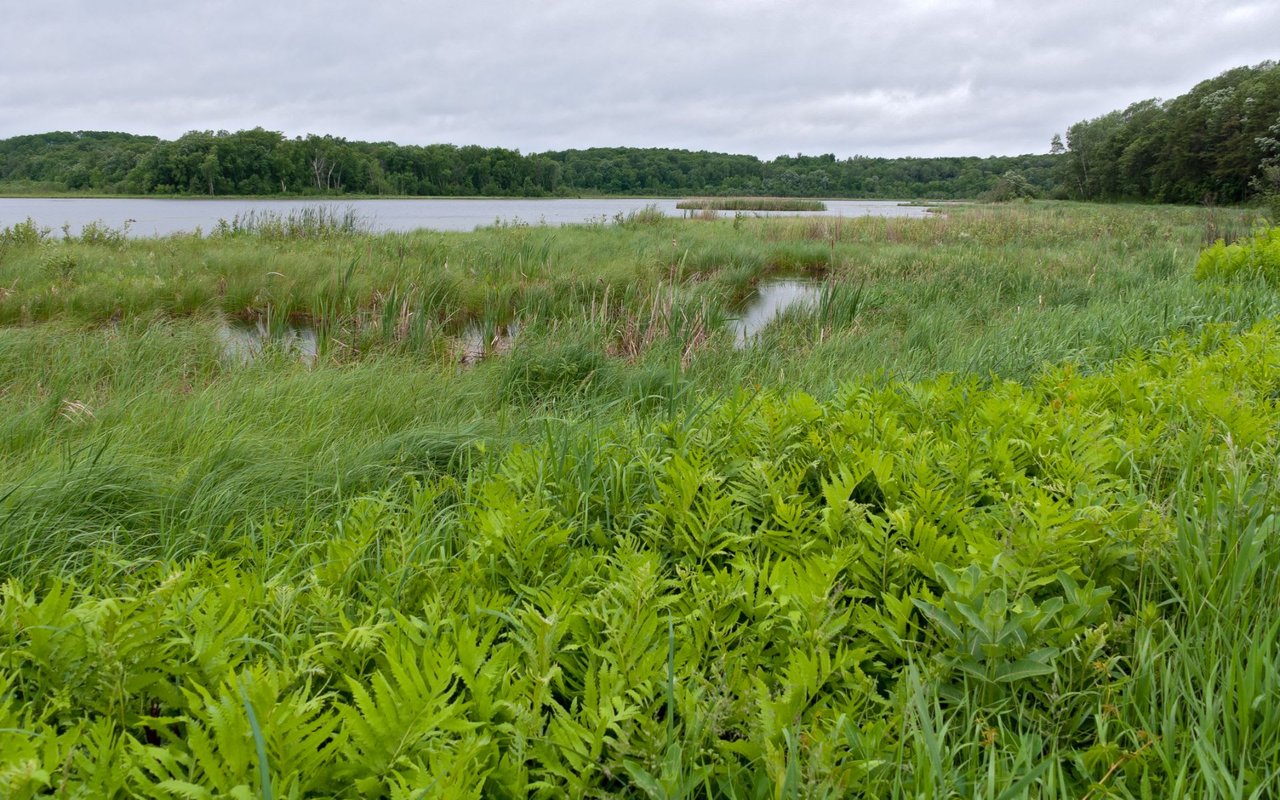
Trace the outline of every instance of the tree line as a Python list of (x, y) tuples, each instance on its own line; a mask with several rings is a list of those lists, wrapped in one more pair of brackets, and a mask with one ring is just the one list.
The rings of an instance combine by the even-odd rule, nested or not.
[(340, 137), (311, 135), (291, 139), (278, 132), (258, 128), (233, 132), (195, 131), (173, 140), (106, 132), (60, 132), (14, 137), (0, 142), (0, 189), (147, 195), (231, 195), (564, 196), (587, 194), (650, 195), (762, 195), (884, 198), (970, 198), (991, 188), (1002, 174), (1016, 171), (1040, 192), (1052, 190), (1055, 160), (1046, 154), (1009, 157), (884, 158), (789, 155), (765, 161), (754, 156), (660, 148), (597, 148), (526, 154), (506, 148), (436, 144), (423, 146), (346, 140)]
[(826, 197), (955, 199), (986, 196), (995, 199), (1039, 195), (1094, 200), (1237, 203), (1258, 196), (1280, 197), (1280, 65), (1271, 61), (1232, 69), (1169, 101), (1150, 99), (1068, 127), (1065, 139), (1055, 134), (1048, 153), (1006, 157), (870, 158), (796, 154), (763, 160), (754, 156), (660, 148), (592, 148), (525, 154), (513, 149), (450, 144), (402, 145), (311, 134), (292, 138), (260, 128), (233, 132), (192, 131), (174, 140), (112, 132), (55, 132), (0, 139), (0, 190), (150, 195), (379, 195), (402, 196), (753, 195)]
[(1280, 63), (1269, 61), (1253, 66), (1237, 67), (1200, 83), (1186, 93), (1167, 101), (1147, 99), (1110, 113), (1072, 125), (1067, 131), (1065, 146), (1057, 135), (1050, 148), (1063, 154), (1058, 180), (1063, 195), (1090, 200), (1146, 200), (1175, 203), (1238, 203), (1260, 195), (1273, 196), (1280, 192)]

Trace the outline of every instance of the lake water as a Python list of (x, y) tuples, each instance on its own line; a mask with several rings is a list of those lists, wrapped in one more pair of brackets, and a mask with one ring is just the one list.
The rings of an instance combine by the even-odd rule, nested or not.
[[(127, 224), (130, 236), (161, 236), (200, 229), (208, 234), (219, 222), (250, 213), (284, 215), (304, 207), (325, 206), (341, 214), (350, 208), (375, 231), (405, 231), (412, 230), (467, 231), (497, 222), (555, 225), (613, 221), (614, 217), (654, 206), (669, 216), (681, 217), (674, 198), (570, 199), (440, 199), (278, 200), (119, 198), (0, 198), (0, 229), (30, 219), (57, 232), (66, 224), (77, 235), (84, 226), (96, 222), (118, 230)], [(902, 205), (894, 201), (850, 200), (826, 200), (826, 212), (742, 212), (749, 216), (818, 215), (852, 217), (925, 217), (928, 213), (925, 207)], [(721, 212), (721, 216), (732, 218), (734, 212)]]

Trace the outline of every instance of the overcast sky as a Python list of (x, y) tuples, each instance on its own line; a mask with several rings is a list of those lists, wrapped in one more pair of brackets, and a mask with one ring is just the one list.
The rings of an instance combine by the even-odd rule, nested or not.
[(661, 146), (755, 154), (767, 158), (786, 153), (893, 156), (999, 155), (1046, 151), (1051, 136), (1073, 123), (1149, 97), (1169, 98), (1226, 69), (1280, 56), (1280, 3), (1275, 0), (988, 0), (984, 2), (825, 0), (768, 3), (763, 0), (515, 0), (452, 2), (393, 0), (164, 0), (2, 0), (0, 19), (0, 137), (54, 130), (117, 130), (172, 138), (192, 129), (232, 130), (260, 126), (294, 136), (311, 132), (405, 144), (445, 142), (517, 148), (524, 152), (597, 146)]

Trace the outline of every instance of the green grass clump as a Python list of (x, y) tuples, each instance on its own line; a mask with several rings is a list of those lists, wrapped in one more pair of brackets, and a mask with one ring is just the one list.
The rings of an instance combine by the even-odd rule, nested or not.
[(233, 216), (231, 220), (220, 219), (212, 235), (220, 237), (251, 236), (269, 240), (296, 241), (306, 239), (320, 239), (348, 236), (366, 231), (369, 226), (351, 206), (341, 210), (325, 205), (310, 205), (301, 207), (284, 214), (268, 211), (251, 211)]
[(562, 343), (517, 348), (503, 363), (505, 371), (502, 381), (503, 389), (513, 400), (536, 401), (561, 394), (588, 391), (593, 381), (604, 379), (603, 374), (612, 366), (598, 345), (571, 335)]

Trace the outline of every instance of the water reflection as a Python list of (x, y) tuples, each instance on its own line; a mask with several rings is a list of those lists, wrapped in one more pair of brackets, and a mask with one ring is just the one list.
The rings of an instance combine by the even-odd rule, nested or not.
[(462, 363), (471, 365), (489, 356), (503, 354), (509, 352), (519, 332), (519, 322), (513, 322), (506, 324), (486, 326), (477, 321), (472, 321), (466, 325), (461, 335)]
[[(225, 358), (235, 363), (247, 364), (261, 356), (267, 348), (274, 348), (295, 356), (304, 363), (313, 364), (318, 356), (319, 342), (317, 330), (312, 326), (291, 324), (274, 330), (263, 321), (247, 322), (223, 319), (216, 330)], [(473, 365), (488, 357), (509, 353), (519, 332), (519, 322), (486, 326), (477, 321), (471, 321), (465, 326), (456, 340), (462, 364)]]
[(267, 347), (276, 347), (285, 352), (294, 354), (301, 360), (309, 364), (315, 361), (318, 351), (317, 333), (313, 327), (289, 325), (274, 331), (263, 320), (251, 323), (225, 320), (218, 326), (218, 338), (222, 345), (224, 355), (230, 360), (239, 363), (248, 363), (260, 356)]
[(811, 278), (778, 278), (762, 281), (757, 285), (755, 293), (747, 300), (739, 317), (729, 322), (735, 333), (735, 347), (740, 349), (746, 346), (758, 336), (759, 332), (788, 308), (815, 306), (821, 293), (821, 282)]

